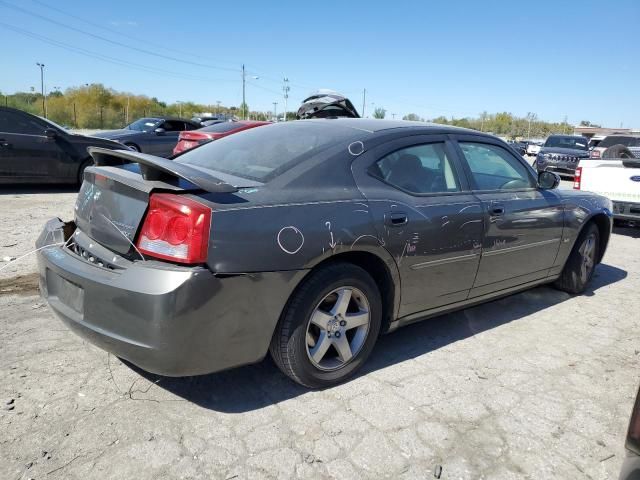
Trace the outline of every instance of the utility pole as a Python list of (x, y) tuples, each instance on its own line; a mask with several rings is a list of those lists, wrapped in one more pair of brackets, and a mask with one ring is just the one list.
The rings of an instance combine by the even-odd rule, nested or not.
[[(129, 116), (130, 102), (130, 98), (128, 94), (127, 96), (127, 101), (125, 119), (125, 125), (128, 125), (129, 123)], [(74, 110), (75, 108), (75, 103), (74, 105)], [(75, 110), (73, 111), (75, 112)], [(73, 114), (75, 115), (75, 113)]]
[(242, 116), (243, 120), (246, 120), (246, 111), (245, 113), (246, 108), (245, 87), (246, 83), (245, 66), (243, 63), (242, 66)]
[(392, 119), (395, 120), (395, 118), (396, 114), (394, 113), (392, 113)]
[(46, 104), (44, 88), (44, 69), (45, 65), (41, 63), (36, 63), (36, 65), (40, 68), (41, 72), (41, 85), (42, 105), (43, 115), (46, 119)]
[(182, 117), (182, 101), (176, 101), (177, 105), (178, 103), (179, 109), (179, 117)]
[(566, 132), (567, 121), (568, 119), (567, 115), (565, 115), (563, 121), (563, 134), (567, 133)]
[(366, 93), (366, 89), (367, 88), (363, 89), (363, 93), (362, 108), (362, 118), (365, 118), (365, 111)]
[(277, 106), (278, 102), (273, 102), (274, 108), (274, 119), (276, 123), (278, 121), (277, 114)]
[(284, 120), (286, 123), (287, 119), (287, 105), (288, 93), (290, 89), (288, 85), (289, 80), (285, 76), (284, 80), (284, 84), (283, 88), (284, 94)]
[(217, 100), (219, 101), (216, 101), (217, 106), (216, 111), (216, 115), (220, 114), (219, 113), (221, 101)]

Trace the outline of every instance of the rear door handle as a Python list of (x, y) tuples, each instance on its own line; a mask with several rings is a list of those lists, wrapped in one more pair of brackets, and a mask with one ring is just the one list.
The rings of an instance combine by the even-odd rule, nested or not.
[(387, 213), (385, 216), (385, 223), (390, 226), (395, 227), (402, 226), (408, 223), (408, 217), (406, 213), (400, 212), (394, 213)]
[(0, 147), (8, 147), (11, 145), (4, 139), (0, 138)]

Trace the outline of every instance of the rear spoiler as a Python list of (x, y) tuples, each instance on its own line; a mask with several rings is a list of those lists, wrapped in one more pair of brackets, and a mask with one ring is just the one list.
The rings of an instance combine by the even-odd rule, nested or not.
[(97, 166), (110, 166), (121, 165), (123, 160), (139, 164), (142, 177), (146, 180), (153, 181), (159, 181), (171, 177), (184, 179), (208, 192), (221, 193), (230, 193), (237, 192), (239, 188), (186, 164), (151, 155), (128, 150), (114, 150), (98, 147), (88, 147), (88, 151)]

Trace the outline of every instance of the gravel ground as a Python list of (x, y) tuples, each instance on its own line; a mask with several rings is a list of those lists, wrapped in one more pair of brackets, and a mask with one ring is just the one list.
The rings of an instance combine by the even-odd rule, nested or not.
[[(618, 229), (612, 238), (609, 250), (586, 296), (573, 297), (545, 286), (478, 307), (412, 325), (382, 338), (361, 375), (344, 385), (322, 391), (307, 391), (289, 382), (268, 359), (257, 365), (206, 376), (172, 380), (141, 372), (74, 336), (57, 320), (34, 291), (35, 265), (33, 257), (0, 271), (0, 479), (153, 479), (384, 478), (427, 479), (440, 467), (443, 479), (588, 478), (594, 479), (617, 478), (624, 453), (623, 441), (633, 399), (638, 387), (640, 280), (640, 229)], [(0, 226), (0, 256), (17, 256), (32, 248), (43, 221), (56, 214), (70, 219), (75, 192), (51, 189), (39, 194), (26, 189), (0, 194), (4, 206)]]

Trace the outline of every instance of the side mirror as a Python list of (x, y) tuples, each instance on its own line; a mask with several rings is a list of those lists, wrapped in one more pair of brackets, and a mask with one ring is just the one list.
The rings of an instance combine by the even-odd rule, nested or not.
[(542, 189), (548, 190), (557, 188), (560, 184), (561, 180), (560, 176), (555, 173), (548, 171), (543, 171), (538, 174), (538, 186)]
[(164, 128), (158, 127), (160, 128), (157, 128), (153, 131), (158, 135), (164, 135), (166, 131)]
[(44, 135), (46, 136), (48, 140), (53, 140), (58, 136), (58, 132), (54, 129), (50, 128), (48, 128), (44, 130)]

